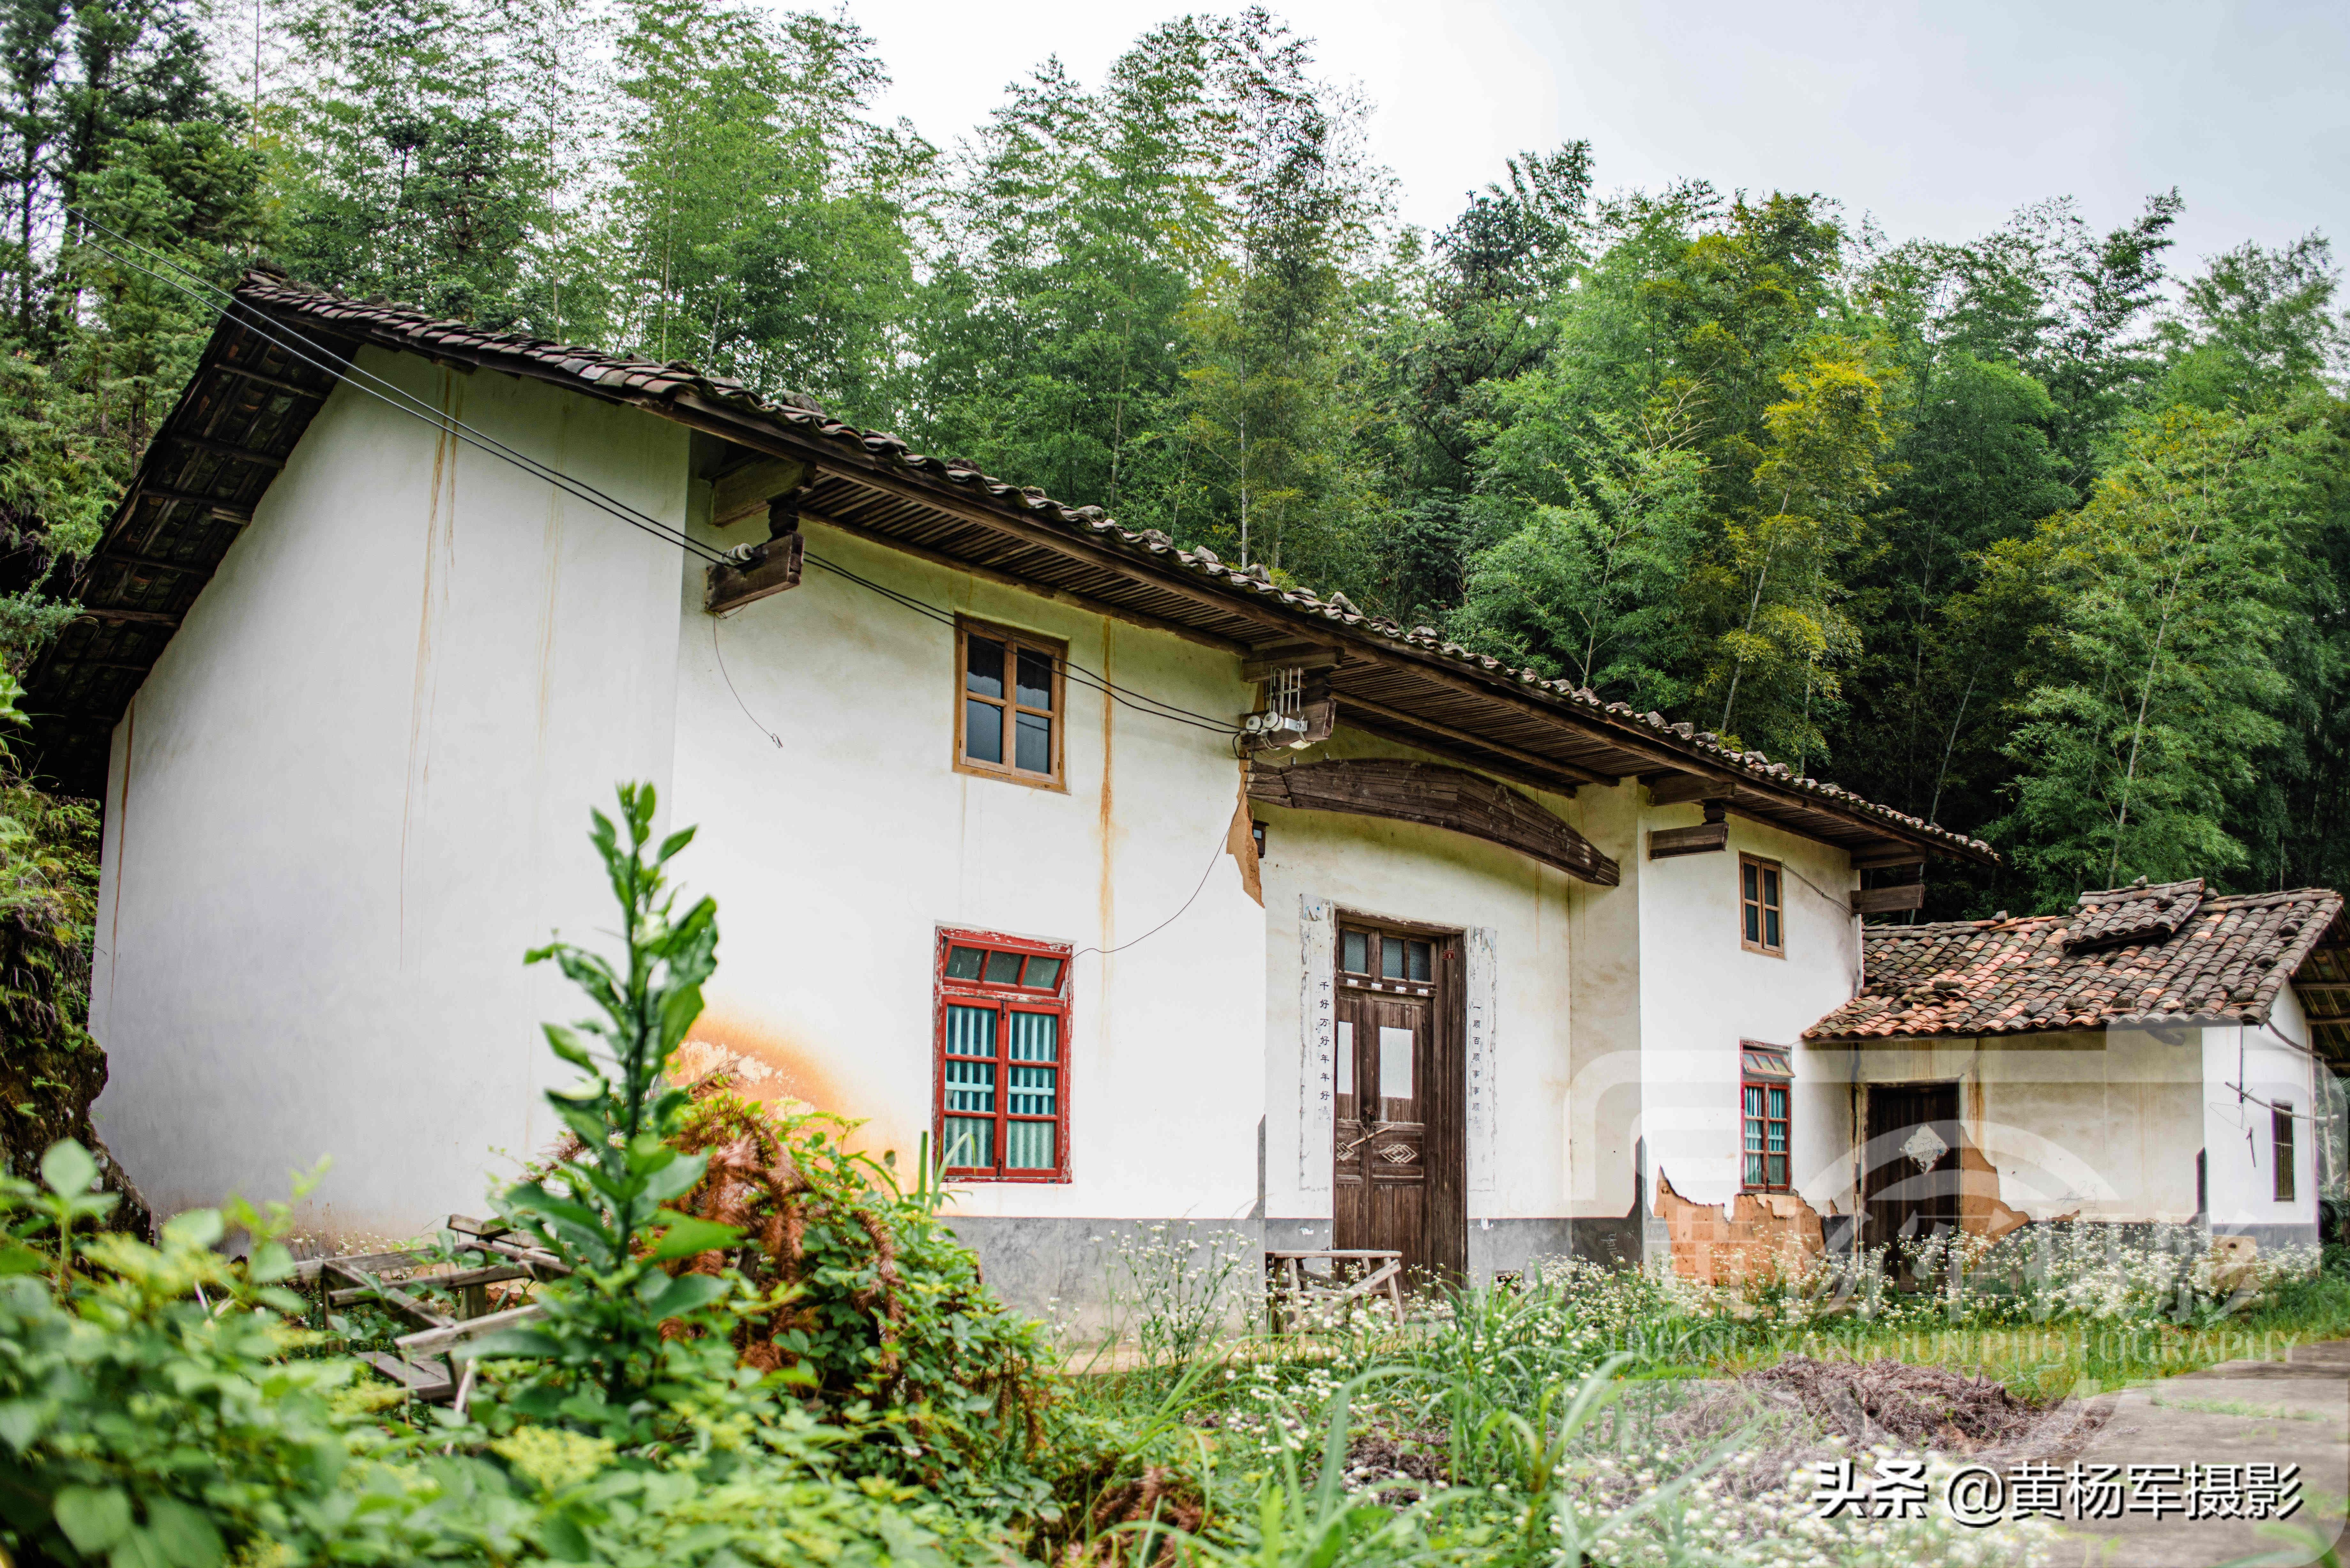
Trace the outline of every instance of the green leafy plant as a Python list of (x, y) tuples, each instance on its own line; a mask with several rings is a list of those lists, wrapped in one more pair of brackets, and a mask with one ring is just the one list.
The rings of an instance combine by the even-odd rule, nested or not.
[(715, 969), (715, 902), (704, 897), (680, 914), (663, 867), (693, 839), (691, 827), (670, 834), (649, 857), (657, 795), (650, 784), (620, 786), (620, 826), (595, 811), (590, 833), (622, 913), (621, 962), (561, 940), (529, 953), (526, 962), (553, 961), (590, 997), (602, 1016), (570, 1026), (546, 1024), (546, 1038), (557, 1055), (587, 1075), (581, 1083), (546, 1096), (580, 1147), (547, 1172), (509, 1189), (498, 1204), (504, 1218), (561, 1255), (573, 1274), (542, 1290), (543, 1320), (489, 1337), (475, 1348), (479, 1355), (533, 1357), (542, 1369), (520, 1396), (530, 1414), (638, 1436), (698, 1352), (692, 1337), (715, 1324), (711, 1310), (735, 1288), (726, 1275), (670, 1273), (661, 1265), (737, 1241), (740, 1229), (663, 1208), (702, 1182), (708, 1156), (684, 1153), (672, 1143), (690, 1096), (667, 1080), (668, 1061), (702, 1008), (701, 985)]

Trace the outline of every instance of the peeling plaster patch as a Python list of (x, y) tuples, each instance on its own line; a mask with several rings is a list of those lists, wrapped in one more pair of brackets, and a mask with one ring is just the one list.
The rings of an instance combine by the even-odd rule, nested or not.
[(723, 1069), (733, 1075), (733, 1087), (744, 1097), (785, 1112), (816, 1109), (850, 1117), (864, 1116), (863, 1125), (844, 1140), (849, 1147), (876, 1155), (893, 1148), (910, 1160), (918, 1139), (889, 1114), (870, 1115), (871, 1107), (890, 1103), (887, 1096), (864, 1092), (844, 1080), (827, 1048), (801, 1038), (769, 1015), (722, 999), (708, 1003), (673, 1057), (676, 1078), (689, 1081)]
[(1657, 1213), (1668, 1225), (1673, 1269), (1681, 1276), (1709, 1284), (1731, 1284), (1799, 1274), (1825, 1248), (1820, 1214), (1796, 1193), (1741, 1193), (1727, 1206), (1698, 1204), (1679, 1196), (1660, 1167), (1657, 1178)]

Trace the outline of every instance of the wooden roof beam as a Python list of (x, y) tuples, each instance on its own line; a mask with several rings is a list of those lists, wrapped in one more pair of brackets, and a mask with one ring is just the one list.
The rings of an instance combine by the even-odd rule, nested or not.
[(1459, 743), (1471, 745), (1542, 773), (1548, 773), (1568, 782), (1568, 790), (1577, 784), (1612, 785), (1616, 780), (1568, 763), (1525, 751), (1465, 732), (1426, 718), (1403, 712), (1364, 698), (1336, 691), (1334, 696), (1342, 716), (1350, 711), (1366, 713), (1390, 725), (1406, 725)]

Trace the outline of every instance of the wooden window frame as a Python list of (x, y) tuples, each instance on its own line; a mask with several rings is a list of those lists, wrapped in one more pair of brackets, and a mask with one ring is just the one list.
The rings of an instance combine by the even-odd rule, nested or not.
[[(942, 1179), (958, 1182), (1066, 1183), (1071, 1180), (1070, 1142), (1072, 1063), (1070, 1002), (1073, 944), (1023, 938), (982, 929), (938, 928), (933, 954), (934, 1033), (931, 1147)], [(994, 1004), (998, 1016), (995, 1036), (994, 1166), (946, 1166), (948, 1007), (951, 1004)], [(1016, 1116), (1010, 1111), (1011, 1035), (1005, 1012), (1016, 1004), (1022, 1012), (1055, 1015), (1058, 1023), (1055, 1113), (1051, 1117)], [(1060, 960), (1055, 985), (1046, 988), (949, 978), (946, 971), (951, 949), (960, 946)], [(1022, 1168), (1003, 1166), (1006, 1126), (1013, 1120), (1053, 1122), (1055, 1128), (1055, 1163), (1053, 1168)]]
[[(1790, 1080), (1742, 1075), (1739, 1092), (1738, 1147), (1742, 1191), (1775, 1193), (1793, 1192), (1793, 1084)], [(1764, 1180), (1747, 1179), (1746, 1132), (1750, 1123), (1759, 1121), (1764, 1128), (1762, 1154)], [(1769, 1127), (1774, 1124), (1783, 1127), (1787, 1180), (1777, 1183), (1769, 1182)], [(1749, 1116), (1746, 1108), (1746, 1094), (1754, 1089), (1763, 1090), (1765, 1116), (1759, 1117)], [(1786, 1116), (1769, 1117), (1769, 1092), (1776, 1088), (1786, 1095)]]
[(2281, 1101), (2272, 1106), (2272, 1199), (2277, 1202), (2297, 1202), (2297, 1132), (2293, 1110), (2290, 1104)]
[[(952, 766), (956, 772), (1065, 793), (1066, 789), (1064, 763), (1068, 720), (1066, 674), (1066, 641), (959, 615), (956, 619), (952, 733)], [(1006, 644), (1006, 694), (999, 705), (1007, 718), (1003, 732), (1005, 762), (998, 764), (971, 758), (966, 750), (966, 718), (969, 701), (993, 701), (968, 691), (968, 644), (974, 634)], [(1022, 649), (1047, 656), (1052, 661), (1052, 736), (1050, 774), (1020, 769), (1010, 759), (1016, 757), (1016, 712), (1038, 711), (1022, 708), (1017, 700), (1017, 654)]]
[[(1784, 959), (1787, 931), (1785, 890), (1786, 874), (1783, 864), (1774, 859), (1741, 853), (1736, 888), (1738, 905), (1738, 928), (1742, 950)], [(1774, 946), (1767, 941), (1768, 914), (1774, 911), (1778, 915), (1780, 941)], [(1762, 877), (1765, 871), (1776, 878), (1777, 897), (1774, 901), (1762, 897)], [(1756, 872), (1757, 897), (1749, 900), (1744, 888), (1749, 867)], [(1756, 911), (1756, 939), (1748, 939), (1746, 916), (1750, 907)]]

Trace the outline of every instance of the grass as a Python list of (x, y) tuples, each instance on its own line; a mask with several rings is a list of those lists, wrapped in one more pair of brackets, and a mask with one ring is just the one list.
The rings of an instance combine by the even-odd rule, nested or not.
[[(2065, 1560), (2052, 1532), (2007, 1525), (1972, 1532), (1935, 1509), (1925, 1521), (1820, 1521), (1789, 1455), (1818, 1451), (1819, 1432), (1785, 1428), (1786, 1416), (1715, 1418), (1721, 1378), (1793, 1356), (1890, 1358), (1990, 1376), (2042, 1401), (2158, 1379), (2233, 1359), (2278, 1357), (2295, 1344), (2350, 1336), (2350, 1254), (2334, 1253), (2305, 1278), (2278, 1265), (2252, 1296), (2199, 1289), (2188, 1262), (2112, 1253), (2102, 1261), (2082, 1254), (2033, 1279), (1977, 1270), (1994, 1287), (1824, 1302), (1815, 1280), (1750, 1293), (1739, 1303), (1645, 1275), (1573, 1268), (1536, 1275), (1523, 1291), (1483, 1290), (1430, 1303), (1402, 1329), (1372, 1317), (1282, 1340), (1154, 1330), (1156, 1351), (1072, 1382), (1071, 1402), (1107, 1428), (1138, 1435), (1128, 1470), (1177, 1475), (1205, 1517), (1194, 1561), (1253, 1568), (1369, 1563), (1608, 1564), (1617, 1568), (1801, 1563), (1829, 1568), (1950, 1568)], [(1399, 1478), (1377, 1457), (1417, 1450), (1438, 1457), (1428, 1474)], [(1195, 1290), (1180, 1298), (1187, 1324), (1197, 1324), (1203, 1297)], [(1128, 1532), (1162, 1530), (1155, 1517), (1112, 1526)]]

